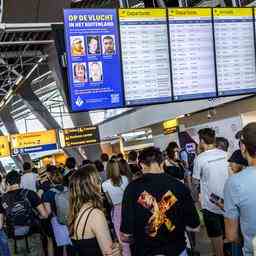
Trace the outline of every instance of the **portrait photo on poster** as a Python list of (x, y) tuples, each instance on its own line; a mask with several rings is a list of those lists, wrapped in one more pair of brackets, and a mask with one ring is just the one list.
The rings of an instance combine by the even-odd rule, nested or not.
[(114, 55), (116, 51), (115, 38), (115, 36), (113, 35), (104, 35), (103, 34), (102, 39), (103, 55)]
[(102, 62), (98, 61), (94, 61), (96, 62), (91, 62), (87, 63), (89, 64), (89, 74), (90, 82), (99, 82), (103, 80), (103, 75)]
[(84, 83), (88, 82), (87, 69), (86, 63), (82, 62), (83, 63), (72, 63), (73, 73), (73, 79), (74, 83)]
[(100, 36), (96, 35), (89, 35), (91, 36), (87, 36), (87, 47), (88, 55), (94, 55), (101, 54), (100, 40)]
[(71, 54), (73, 56), (84, 56), (85, 54), (85, 46), (84, 37), (82, 36), (70, 36), (70, 40)]

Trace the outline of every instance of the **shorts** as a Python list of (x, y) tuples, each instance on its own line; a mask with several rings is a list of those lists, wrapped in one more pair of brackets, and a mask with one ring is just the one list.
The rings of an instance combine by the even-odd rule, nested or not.
[(223, 236), (225, 233), (224, 216), (222, 215), (211, 212), (205, 209), (202, 210), (204, 222), (206, 227), (207, 233), (210, 238), (213, 238)]

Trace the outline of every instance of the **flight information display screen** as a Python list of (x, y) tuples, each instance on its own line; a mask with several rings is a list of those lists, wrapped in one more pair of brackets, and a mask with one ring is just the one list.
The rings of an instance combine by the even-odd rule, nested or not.
[(113, 9), (69, 9), (64, 11), (64, 19), (68, 67), (70, 105), (72, 111), (86, 111), (90, 110), (123, 107), (124, 103), (123, 90), (122, 67), (120, 53), (119, 30), (118, 25), (117, 10)]
[(174, 100), (184, 100), (216, 97), (216, 79), (215, 70), (214, 47), (213, 33), (212, 14), (211, 8), (176, 8), (168, 10), (169, 24), (169, 30), (171, 53), (172, 75), (173, 92)]
[(218, 90), (219, 96), (226, 96), (244, 94), (256, 92), (256, 76), (255, 53), (255, 48), (253, 16), (253, 9), (249, 8), (216, 8), (213, 10), (214, 18), (214, 25), (216, 56), (217, 68)]
[(157, 103), (169, 102), (172, 100), (170, 68), (168, 39), (168, 30), (166, 14), (166, 9), (120, 9), (119, 12), (123, 67), (125, 98), (125, 102), (127, 106), (142, 105)]

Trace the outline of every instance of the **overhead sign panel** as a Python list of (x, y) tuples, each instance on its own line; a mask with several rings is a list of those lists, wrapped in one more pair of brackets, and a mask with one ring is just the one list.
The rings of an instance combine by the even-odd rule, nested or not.
[(0, 136), (0, 157), (6, 157), (10, 156), (10, 148), (9, 143), (8, 136)]
[(168, 29), (166, 13), (166, 9), (120, 9), (119, 13), (122, 51), (125, 93), (125, 102), (127, 106), (142, 105), (167, 102), (170, 102), (172, 97), (171, 90), (170, 68), (168, 42)]
[(214, 48), (212, 17), (212, 12), (211, 8), (174, 8), (168, 10), (171, 54), (173, 92), (174, 100), (184, 100), (214, 97), (216, 97), (216, 80), (215, 71)]
[(214, 18), (214, 27), (216, 50), (217, 71), (219, 96), (224, 96), (244, 94), (252, 93), (256, 92), (256, 76), (255, 53), (255, 48), (253, 16), (253, 9), (249, 8), (213, 8)]
[(72, 111), (86, 111), (98, 109), (104, 109), (121, 107), (124, 105), (123, 92), (123, 78), (122, 80), (119, 34), (117, 15), (116, 9), (69, 9), (64, 11), (64, 19), (68, 65), (69, 87), (69, 92), (71, 107)]
[(35, 132), (20, 134), (10, 135), (12, 153), (15, 154), (30, 153), (34, 153), (44, 151), (53, 150), (57, 149), (57, 144), (56, 131), (54, 130), (47, 130), (49, 131)]
[(69, 129), (65, 129), (63, 130), (64, 142), (64, 146), (69, 147), (73, 146), (77, 146), (93, 144), (100, 142), (99, 133), (98, 127), (94, 126), (92, 127), (82, 127)]
[(164, 134), (169, 134), (177, 132), (178, 124), (178, 119), (171, 119), (163, 122), (163, 126)]

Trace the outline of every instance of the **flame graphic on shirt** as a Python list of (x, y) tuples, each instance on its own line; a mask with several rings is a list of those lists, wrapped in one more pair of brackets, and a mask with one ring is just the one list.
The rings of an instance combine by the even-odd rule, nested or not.
[(150, 194), (148, 192), (144, 191), (139, 197), (137, 202), (145, 208), (149, 210), (152, 214), (148, 222), (148, 234), (150, 237), (154, 237), (157, 235), (158, 231), (163, 224), (165, 225), (167, 229), (171, 232), (175, 229), (175, 226), (170, 219), (166, 216), (166, 212), (177, 202), (177, 199), (174, 194), (170, 191), (164, 194), (160, 202), (158, 203), (155, 197), (154, 197)]

